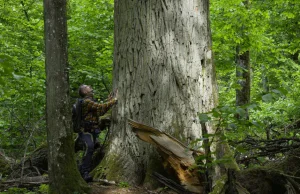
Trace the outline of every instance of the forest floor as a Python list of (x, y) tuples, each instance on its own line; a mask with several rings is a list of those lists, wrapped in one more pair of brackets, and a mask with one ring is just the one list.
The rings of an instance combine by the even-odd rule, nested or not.
[(123, 188), (119, 186), (115, 185), (105, 185), (95, 182), (91, 183), (89, 183), (89, 184), (92, 189), (92, 194), (177, 194), (174, 192), (167, 188), (161, 188), (154, 190), (150, 190), (144, 187), (127, 187)]

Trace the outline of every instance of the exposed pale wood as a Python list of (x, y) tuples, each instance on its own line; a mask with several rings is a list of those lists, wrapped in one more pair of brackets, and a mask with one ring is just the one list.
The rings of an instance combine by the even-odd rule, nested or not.
[(96, 179), (98, 180), (94, 180), (94, 182), (98, 182), (102, 185), (116, 185), (116, 182), (114, 181), (110, 181), (106, 179)]
[(200, 181), (198, 175), (197, 168), (194, 168), (196, 164), (193, 155), (194, 155), (194, 151), (190, 149), (173, 137), (164, 132), (159, 130), (137, 122), (129, 119), (129, 124), (132, 126), (133, 130), (138, 138), (153, 145), (158, 151), (166, 163), (175, 171), (177, 176), (184, 188), (192, 192), (199, 193), (203, 193), (204, 188), (203, 181)]

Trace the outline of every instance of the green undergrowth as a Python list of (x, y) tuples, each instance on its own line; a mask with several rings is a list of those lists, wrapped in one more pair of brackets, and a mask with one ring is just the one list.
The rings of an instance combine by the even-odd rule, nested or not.
[(4, 191), (1, 191), (0, 194), (47, 194), (48, 192), (49, 186), (46, 184), (42, 184), (38, 187), (34, 187), (30, 189), (14, 187), (12, 187)]

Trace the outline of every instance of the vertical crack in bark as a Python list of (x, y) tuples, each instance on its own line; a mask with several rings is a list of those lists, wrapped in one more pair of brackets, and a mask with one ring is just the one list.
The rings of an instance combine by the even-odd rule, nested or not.
[(163, 10), (166, 12), (168, 11), (168, 7), (166, 1), (167, 0), (161, 0)]

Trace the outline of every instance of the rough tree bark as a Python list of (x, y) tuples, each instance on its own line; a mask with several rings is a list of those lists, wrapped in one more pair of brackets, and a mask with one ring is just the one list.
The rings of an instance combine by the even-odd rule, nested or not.
[(71, 122), (71, 112), (69, 96), (69, 89), (67, 57), (67, 34), (66, 11), (66, 0), (44, 0), (44, 20), (45, 30), (46, 74), (46, 115), (47, 131), (48, 153), (49, 186), (49, 193), (53, 193), (57, 194), (62, 193), (84, 193), (88, 192), (88, 187), (79, 174), (75, 160), (74, 145), (72, 137)]
[[(161, 165), (156, 151), (148, 145), (136, 138), (127, 122), (129, 118), (161, 130), (172, 135), (182, 142), (187, 144), (201, 136), (201, 126), (197, 114), (211, 110), (217, 103), (217, 92), (214, 66), (212, 62), (211, 39), (209, 22), (208, 18), (209, 6), (208, 0), (155, 0), (151, 1), (127, 0), (115, 0), (115, 36), (114, 59), (114, 88), (118, 88), (119, 98), (117, 107), (113, 110), (112, 133), (110, 149), (101, 165), (105, 166), (108, 179), (124, 180), (135, 184), (151, 182), (150, 175), (153, 170)], [(212, 128), (208, 125), (207, 129), (212, 133)]]

